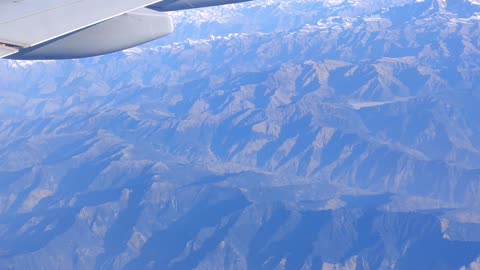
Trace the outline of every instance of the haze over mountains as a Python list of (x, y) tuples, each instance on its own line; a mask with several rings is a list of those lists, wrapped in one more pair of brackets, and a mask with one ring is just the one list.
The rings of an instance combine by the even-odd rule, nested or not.
[(462, 269), (476, 269), (480, 263), (480, 93), (480, 3), (475, 0), (307, 1), (258, 1), (244, 4), (174, 13), (177, 31), (163, 40), (116, 54), (91, 59), (57, 62), (0, 61), (0, 269)]

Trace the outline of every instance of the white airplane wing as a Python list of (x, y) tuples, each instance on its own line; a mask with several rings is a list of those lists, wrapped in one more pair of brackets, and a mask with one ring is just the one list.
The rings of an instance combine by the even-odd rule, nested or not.
[(25, 0), (21, 1), (11, 0), (0, 0), (0, 42), (3, 44), (0, 50), (0, 55), (5, 56), (10, 55), (20, 48), (26, 48), (35, 46), (49, 41), (62, 36), (107, 20), (140, 8), (159, 2), (158, 0), (46, 0)]
[[(171, 18), (160, 11), (167, 10), (176, 10), (180, 9), (239, 2), (239, 0), (98, 0), (0, 0), (0, 58), (5, 57), (20, 59), (58, 59), (84, 57), (102, 54), (134, 46), (163, 36), (172, 32), (173, 28)], [(184, 3), (188, 3), (187, 8)]]

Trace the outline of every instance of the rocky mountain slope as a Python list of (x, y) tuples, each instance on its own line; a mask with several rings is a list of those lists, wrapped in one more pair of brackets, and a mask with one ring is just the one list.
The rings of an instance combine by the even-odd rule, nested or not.
[(413, 1), (258, 1), (239, 5), (174, 13), (178, 32), (167, 39), (116, 54), (91, 59), (59, 62), (0, 62), (0, 269), (461, 269), (476, 269), (480, 252), (480, 121), (480, 88), (480, 4), (474, 1), (435, 0)]

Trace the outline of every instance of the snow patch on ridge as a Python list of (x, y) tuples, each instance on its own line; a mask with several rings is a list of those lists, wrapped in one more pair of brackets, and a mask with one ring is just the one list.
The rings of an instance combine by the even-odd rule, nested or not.
[(402, 98), (398, 98), (393, 100), (387, 101), (378, 101), (380, 102), (372, 101), (349, 101), (348, 103), (353, 109), (358, 110), (365, 108), (381, 106), (385, 105), (390, 104), (401, 102), (405, 102), (410, 100), (414, 98), (415, 97), (406, 97)]

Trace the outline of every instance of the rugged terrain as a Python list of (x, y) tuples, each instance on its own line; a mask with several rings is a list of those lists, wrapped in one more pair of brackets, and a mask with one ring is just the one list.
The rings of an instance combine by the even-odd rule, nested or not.
[(226, 7), (174, 13), (177, 29), (174, 35), (157, 42), (111, 55), (91, 59), (57, 62), (0, 61), (0, 269), (461, 269), (477, 269), (480, 259), (480, 3), (470, 0), (310, 1), (259, 1)]

